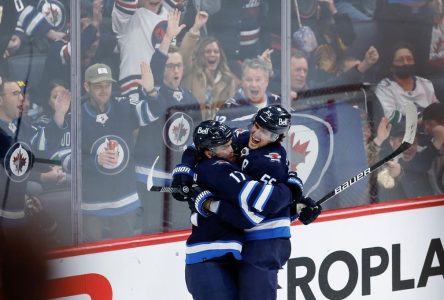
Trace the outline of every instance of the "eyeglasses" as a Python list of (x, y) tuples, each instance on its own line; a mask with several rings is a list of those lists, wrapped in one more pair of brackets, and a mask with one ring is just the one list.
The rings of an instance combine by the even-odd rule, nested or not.
[(22, 93), (21, 91), (16, 91), (18, 90), (8, 93), (1, 93), (0, 95), (5, 95), (9, 94), (13, 96), (17, 96), (16, 97), (23, 94)]
[(165, 65), (167, 69), (174, 69), (176, 68), (181, 69), (183, 66), (183, 64), (179, 63), (175, 64), (171, 63), (169, 63)]

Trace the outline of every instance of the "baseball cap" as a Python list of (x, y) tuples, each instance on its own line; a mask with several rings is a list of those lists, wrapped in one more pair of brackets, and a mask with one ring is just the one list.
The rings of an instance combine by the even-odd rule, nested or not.
[(112, 73), (110, 67), (104, 64), (94, 64), (87, 68), (85, 72), (85, 81), (92, 83), (97, 83), (107, 81), (117, 82), (112, 78)]

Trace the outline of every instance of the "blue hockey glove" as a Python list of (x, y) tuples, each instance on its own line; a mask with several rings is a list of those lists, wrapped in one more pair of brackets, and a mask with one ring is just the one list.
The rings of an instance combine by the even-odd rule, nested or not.
[[(302, 208), (300, 212), (299, 213), (299, 220), (305, 225), (307, 225), (314, 221), (317, 217), (321, 214), (322, 208), (320, 205), (316, 205), (316, 202), (309, 197), (302, 197), (299, 207), (302, 207)], [(305, 205), (303, 208), (301, 205)]]
[(197, 211), (202, 217), (207, 217), (211, 215), (211, 212), (207, 211), (204, 207), (204, 204), (208, 201), (215, 200), (214, 196), (210, 191), (201, 189), (197, 184), (194, 184), (191, 189), (190, 192), (191, 197), (194, 202), (194, 207), (196, 212)]
[(186, 201), (190, 200), (190, 190), (193, 183), (193, 172), (189, 166), (180, 164), (174, 168), (172, 172), (173, 178), (171, 186), (178, 189), (180, 191), (172, 194), (175, 199), (179, 201)]
[(286, 184), (291, 191), (293, 200), (299, 203), (302, 196), (303, 190), (303, 185), (302, 180), (298, 177), (296, 172), (289, 172), (287, 177)]

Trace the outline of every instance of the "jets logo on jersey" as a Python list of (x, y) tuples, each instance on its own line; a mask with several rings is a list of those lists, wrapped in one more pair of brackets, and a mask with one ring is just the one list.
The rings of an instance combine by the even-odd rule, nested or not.
[(271, 162), (280, 162), (281, 156), (280, 154), (275, 152), (272, 152), (266, 155), (263, 155), (268, 158), (269, 158)]
[(167, 25), (167, 21), (166, 20), (162, 20), (164, 21), (161, 21), (154, 27), (151, 38), (151, 43), (154, 48), (157, 48), (162, 41), (164, 36), (166, 32)]
[(17, 182), (22, 182), (28, 177), (33, 164), (32, 160), (33, 158), (32, 153), (30, 147), (26, 144), (22, 142), (18, 142), (10, 147), (5, 156), (4, 160), (4, 164), (5, 171), (7, 175), (12, 181)]
[(169, 148), (174, 151), (183, 151), (186, 147), (188, 143), (191, 139), (192, 132), (194, 127), (193, 121), (191, 117), (185, 113), (181, 112), (176, 112), (166, 121), (163, 130), (163, 138), (165, 145)]
[(38, 4), (37, 9), (41, 12), (48, 22), (53, 26), (55, 31), (64, 31), (66, 23), (66, 10), (64, 4), (58, 0), (41, 0)]
[[(90, 154), (95, 156), (95, 162), (97, 170), (101, 173), (107, 175), (114, 175), (119, 173), (125, 169), (128, 164), (129, 160), (129, 148), (126, 142), (121, 138), (117, 136), (112, 135), (108, 135), (98, 138), (93, 144), (90, 151)], [(114, 150), (114, 154), (117, 161), (113, 164), (106, 164), (100, 165), (98, 161), (99, 155), (108, 150)]]

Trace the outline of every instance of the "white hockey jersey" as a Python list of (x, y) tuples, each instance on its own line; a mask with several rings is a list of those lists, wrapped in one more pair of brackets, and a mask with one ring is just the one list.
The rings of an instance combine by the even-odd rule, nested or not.
[(394, 111), (398, 110), (404, 115), (404, 110), (406, 103), (413, 102), (421, 113), (424, 108), (433, 103), (438, 101), (435, 94), (432, 82), (429, 80), (421, 77), (415, 76), (415, 85), (413, 91), (406, 91), (396, 82), (389, 78), (384, 78), (377, 86), (375, 92), (383, 108), (385, 116), (390, 117)]
[(163, 5), (158, 15), (145, 8), (137, 8), (137, 0), (117, 0), (113, 9), (112, 16), (112, 27), (117, 36), (120, 53), (120, 73), (119, 80), (122, 94), (129, 94), (136, 91), (138, 86), (135, 80), (140, 79), (140, 63), (143, 61), (149, 63), (156, 47), (160, 44), (166, 31), (167, 23), (167, 10)]

